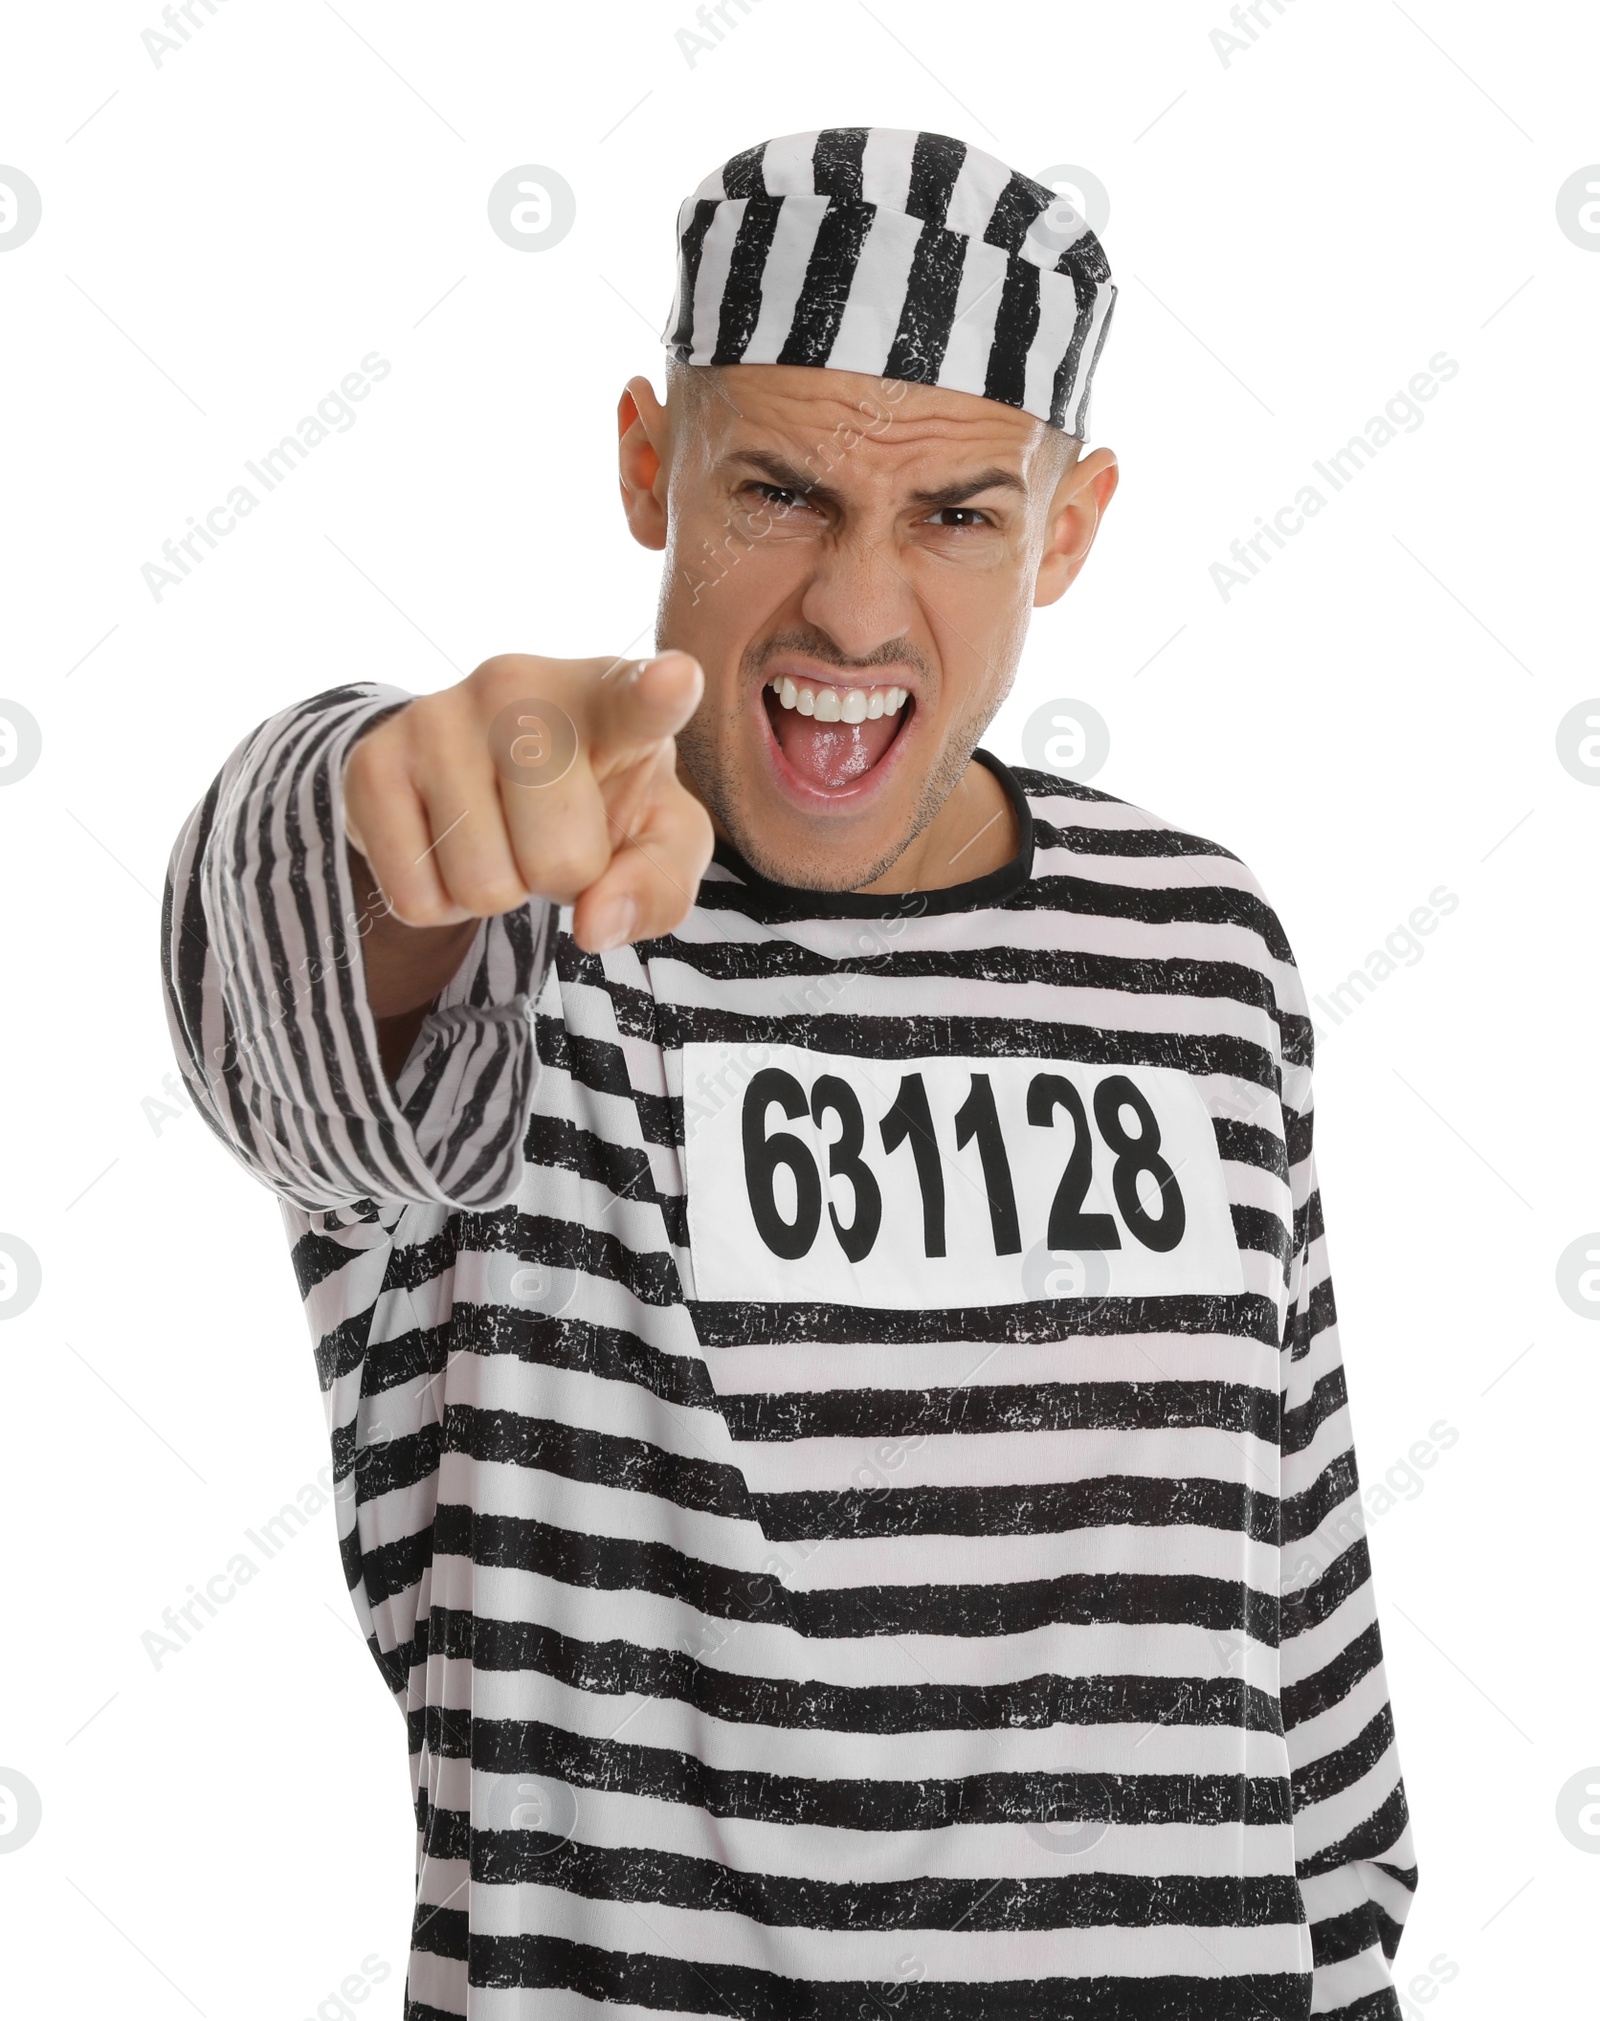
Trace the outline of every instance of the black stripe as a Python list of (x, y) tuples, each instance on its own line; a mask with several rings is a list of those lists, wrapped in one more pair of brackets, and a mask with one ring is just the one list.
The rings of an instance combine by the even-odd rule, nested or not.
[(967, 144), (948, 136), (924, 131), (919, 133), (914, 144), (909, 176), (906, 211), (910, 215), (937, 227), (945, 224), (952, 195), (968, 152)]
[(929, 384), (937, 383), (954, 322), (968, 239), (930, 220), (923, 224), (913, 257), (897, 329), (883, 369), (883, 377)]
[(1224, 1033), (1143, 1033), (1021, 1019), (950, 1017), (866, 1017), (861, 1013), (800, 1017), (797, 1012), (771, 1018), (686, 1007), (674, 1042), (714, 1045), (788, 1045), (859, 1059), (907, 1059), (929, 1055), (962, 1059), (1065, 1059), (1086, 1065), (1144, 1065), (1175, 1068), (1184, 1073), (1218, 1073), (1276, 1091), (1277, 1068), (1266, 1048)]
[[(1409, 1822), (1409, 1812), (1403, 1787), (1397, 1782), (1382, 1805), (1334, 1845), (1307, 1859), (1297, 1862), (1297, 1873), (1302, 1881), (1332, 1872), (1354, 1861), (1368, 1860), (1381, 1862), (1385, 1854), (1391, 1852)], [(1401, 1884), (1415, 1888), (1415, 1872), (1412, 1868)], [(1397, 1874), (1401, 1871), (1391, 1866), (1385, 1870)]]
[(377, 1547), (363, 1549), (360, 1554), (362, 1588), (371, 1607), (380, 1609), (385, 1602), (416, 1587), (433, 1562), (436, 1544), (432, 1526)]
[(1094, 375), (1110, 329), (1119, 293), (1113, 286), (1109, 291), (1105, 313), (1101, 320), (1094, 351), (1081, 379), (1082, 389), (1075, 414), (1064, 418), (1062, 425), (1075, 436), (1081, 439), (1086, 436), (1090, 397)]
[[(374, 1440), (355, 1449), (352, 1455), (359, 1503), (369, 1502), (398, 1489), (413, 1487), (437, 1473), (444, 1439), (440, 1425), (432, 1422), (413, 1433)], [(383, 1428), (379, 1417), (377, 1429)]]
[(1297, 1771), (1293, 1778), (1294, 1802), (1297, 1812), (1327, 1800), (1358, 1783), (1377, 1766), (1394, 1743), (1394, 1725), (1391, 1707), (1386, 1702), (1353, 1739)]
[(1008, 262), (987, 363), (984, 390), (985, 397), (1019, 407), (1025, 398), (1027, 360), (1040, 321), (1040, 282), (1038, 266), (1028, 260), (1012, 257)]
[(1323, 1424), (1347, 1403), (1347, 1385), (1343, 1365), (1330, 1370), (1315, 1384), (1310, 1395), (1299, 1406), (1285, 1410), (1283, 1417), (1281, 1447), (1285, 1456), (1305, 1451)]
[(359, 1256), (369, 1253), (366, 1249), (357, 1249), (331, 1235), (313, 1230), (300, 1237), (291, 1247), (291, 1260), (302, 1300), (307, 1299), (318, 1284)]
[(1086, 1065), (1149, 1064), (1201, 1075), (1225, 1075), (1271, 1089), (1276, 1096), (1276, 1065), (1265, 1047), (1229, 1034), (1122, 1031), (1021, 1017), (871, 1017), (860, 1013), (755, 1015), (702, 1007), (673, 1006), (672, 1042), (787, 1044), (865, 1059), (892, 1060), (916, 1056), (1061, 1059)]
[(1240, 861), (1234, 853), (1211, 840), (1176, 829), (1156, 827), (1119, 829), (1056, 825), (1035, 814), (1036, 848), (1059, 848), (1087, 855), (1140, 859), (1213, 857), (1236, 863)]
[(426, 1478), (438, 1467), (441, 1448), (479, 1461), (539, 1470), (569, 1480), (669, 1500), (676, 1508), (759, 1524), (764, 1537), (782, 1542), (910, 1536), (1062, 1536), (1075, 1531), (1113, 1526), (1206, 1528), (1271, 1544), (1277, 1540), (1278, 1504), (1272, 1496), (1223, 1480), (1108, 1475), (1063, 1483), (976, 1487), (854, 1488), (752, 1493), (736, 1465), (679, 1456), (639, 1438), (625, 1437), (517, 1413), (451, 1404), (440, 1426), (363, 1447), (358, 1456), (358, 1498), (365, 1501)]
[(1076, 308), (1073, 331), (1066, 350), (1058, 364), (1053, 383), (1050, 419), (1056, 426), (1063, 426), (1066, 400), (1077, 375), (1078, 365), (1093, 322), (1101, 285), (1109, 281), (1109, 266), (1100, 243), (1092, 232), (1087, 231), (1060, 256), (1054, 272), (1070, 277), (1074, 291)]
[(687, 359), (693, 348), (694, 326), (694, 296), (705, 236), (718, 208), (717, 199), (702, 198), (696, 202), (693, 216), (681, 235), (679, 259), (679, 282), (680, 302), (679, 315), (671, 341), (671, 349), (679, 359)]
[(1021, 765), (1012, 765), (1010, 769), (1025, 791), (1029, 801), (1065, 798), (1118, 807), (1126, 807), (1130, 804), (1119, 796), (1085, 783), (1063, 777), (1055, 773)]
[(1020, 252), (1032, 223), (1056, 201), (1055, 193), (1045, 186), (1013, 171), (995, 206), (983, 235), (984, 242), (1001, 248), (1014, 257)]
[[(1373, 1901), (1362, 1901), (1339, 1915), (1321, 1920), (1310, 1927), (1315, 1965), (1322, 1970), (1373, 1949), (1381, 1949), (1392, 1955), (1399, 1936), (1398, 1927)], [(1337, 2021), (1346, 2021), (1364, 2006), (1369, 2013), (1389, 2021), (1395, 2010), (1389, 1995), (1371, 1996), (1359, 2006), (1337, 2009)]]
[(736, 1464), (677, 1455), (644, 1439), (608, 1433), (512, 1411), (449, 1404), (444, 1415), (445, 1449), (482, 1462), (536, 1469), (576, 1482), (662, 1498), (677, 1508), (749, 1523), (755, 1519), (756, 1502)]
[(1326, 2009), (1317, 2017), (1317, 2021), (1395, 2021), (1395, 2017), (1405, 2011), (1397, 2005), (1397, 1995), (1392, 1985), (1387, 1985), (1347, 2003), (1342, 2003), (1337, 2009)]
[(456, 1305), (451, 1320), (452, 1351), (512, 1356), (532, 1366), (580, 1372), (598, 1381), (621, 1383), (655, 1396), (679, 1409), (717, 1411), (722, 1405), (698, 1356), (663, 1351), (627, 1330), (565, 1315), (551, 1316), (521, 1308), (463, 1302)]
[(789, 330), (776, 363), (819, 367), (826, 364), (836, 339), (865, 241), (877, 211), (875, 205), (835, 197), (820, 221)]
[[(996, 908), (1023, 911), (1059, 910), (1152, 924), (1238, 925), (1256, 932), (1274, 959), (1292, 963), (1292, 955), (1273, 910), (1247, 888), (1221, 886), (1140, 888), (1040, 869)], [(696, 904), (706, 911), (733, 910), (759, 922), (775, 924), (858, 915), (841, 901), (856, 894), (803, 892), (782, 886), (707, 879), (700, 886)], [(925, 908), (900, 907), (903, 916), (922, 916), (948, 909), (930, 905)], [(894, 917), (894, 911), (881, 907), (869, 916)]]
[(1276, 1443), (1279, 1411), (1277, 1393), (1237, 1382), (1169, 1381), (992, 1383), (980, 1381), (940, 1388), (803, 1390), (780, 1390), (724, 1395), (720, 1408), (737, 1442), (780, 1442), (816, 1438), (856, 1438), (865, 1441), (1062, 1430), (1110, 1430), (1130, 1432), (1181, 1429), (1214, 1429)]
[(1286, 1285), (1289, 1280), (1293, 1251), (1291, 1232), (1280, 1217), (1269, 1210), (1235, 1202), (1229, 1208), (1236, 1244), (1241, 1249), (1266, 1254), (1279, 1263)]
[(462, 1247), (529, 1257), (555, 1267), (575, 1271), (625, 1287), (632, 1296), (651, 1306), (667, 1308), (682, 1302), (682, 1283), (675, 1259), (667, 1250), (633, 1249), (611, 1231), (546, 1215), (528, 1215), (509, 1205), (493, 1212), (461, 1216), (458, 1238)]
[[(662, 1215), (668, 1242), (679, 1247), (687, 1244), (685, 1204), (682, 1194), (663, 1194), (656, 1185), (647, 1149), (642, 1145), (623, 1143), (600, 1135), (564, 1114), (540, 1113), (530, 1119), (527, 1152), (529, 1163), (545, 1170), (561, 1170), (605, 1188), (615, 1197), (657, 1209)], [(573, 1076), (577, 1086), (588, 1086), (581, 1076)]]
[(581, 1691), (679, 1701), (721, 1721), (798, 1730), (887, 1734), (939, 1731), (979, 1731), (1115, 1724), (1140, 1727), (1231, 1727), (1274, 1734), (1281, 1730), (1276, 1699), (1238, 1677), (1118, 1674), (1066, 1675), (1052, 1671), (1000, 1684), (923, 1683), (847, 1686), (810, 1678), (763, 1677), (716, 1663), (720, 1642), (711, 1636), (699, 1652), (652, 1647), (624, 1641), (587, 1642), (534, 1622), (481, 1617), (435, 1604), (412, 1660), (423, 1664), (430, 1654), (470, 1662), (480, 1671), (535, 1671)]
[(1277, 1307), (1263, 1296), (1249, 1294), (1147, 1298), (1054, 1299), (997, 1306), (905, 1310), (797, 1302), (778, 1303), (687, 1301), (685, 1307), (702, 1347), (734, 1349), (752, 1344), (854, 1344), (881, 1342), (929, 1345), (951, 1342), (1025, 1344), (1057, 1342), (1078, 1337), (1109, 1338), (1155, 1333), (1252, 1339), (1277, 1347)]
[(994, 1932), (1185, 1927), (1242, 1929), (1298, 1924), (1304, 1913), (1292, 1875), (1255, 1878), (1068, 1873), (1018, 1880), (929, 1875), (897, 1882), (838, 1881), (744, 1872), (716, 1860), (651, 1849), (598, 1847), (526, 1829), (495, 1831), (473, 1829), (465, 1813), (451, 1812), (451, 1827), (430, 1835), (431, 1857), (470, 1859), (473, 1882), (482, 1885), (540, 1884), (560, 1888), (584, 1899), (652, 1903), (744, 1918), (759, 1925), (829, 1931), (966, 1930)]
[[(676, 1958), (649, 1951), (616, 1952), (550, 1935), (502, 1937), (473, 1933), (471, 1944), (473, 1982), (499, 1987), (568, 1989), (591, 2000), (747, 2021), (831, 2021), (890, 2012), (900, 2021), (995, 2021), (999, 1987), (1009, 2021), (1129, 2021), (1262, 2021), (1266, 2015), (1293, 2021), (1309, 2014), (1310, 1979), (1296, 1975), (1256, 1973), (1227, 1976), (1056, 1977), (1032, 1980), (947, 1980), (900, 1978), (891, 1959), (880, 1981), (815, 1981), (744, 1966)], [(466, 1943), (466, 1911), (437, 1911), (433, 1925), (459, 1920), (460, 1938), (429, 1939), (418, 1948), (443, 1952), (444, 1941)]]
[[(670, 959), (705, 979), (727, 985), (870, 975), (898, 980), (1007, 985), (1043, 983), (1059, 989), (1091, 990), (1129, 996), (1162, 996), (1239, 1005), (1270, 1015), (1276, 1006), (1271, 984), (1258, 967), (1219, 959), (1111, 955), (1072, 947), (1038, 948), (997, 941), (954, 948), (895, 949), (887, 936), (864, 929), (862, 939), (869, 951), (859, 955), (820, 953), (797, 940), (674, 940)], [(701, 1016), (700, 1008), (676, 1010), (620, 981), (607, 981), (621, 1027), (632, 1036), (644, 1036), (635, 1020), (647, 1013), (657, 1043), (683, 1043), (683, 1035)], [(1010, 1015), (971, 1015), (966, 1021), (970, 1029), (987, 1025), (994, 1040), (1015, 1022)], [(797, 1013), (821, 1010), (800, 990), (791, 992), (788, 1007)], [(1034, 1038), (1069, 1028), (1040, 1022), (1033, 1024)], [(906, 1049), (897, 1042), (890, 1057), (904, 1057)]]
[(371, 1329), (374, 1307), (369, 1307), (352, 1315), (325, 1333), (317, 1343), (314, 1351), (315, 1365), (321, 1390), (326, 1393), (335, 1381), (359, 1367), (367, 1350), (367, 1340)]
[[(593, 1092), (620, 1096), (633, 1102), (643, 1142), (667, 1146), (682, 1146), (681, 1122), (672, 1099), (632, 1086), (622, 1048), (611, 1042), (572, 1034), (560, 1018), (541, 1016), (535, 1020), (536, 1046), (546, 1080), (552, 1085), (559, 1074), (567, 1076), (574, 1086)], [(549, 1111), (530, 1114), (524, 1151), (530, 1163), (543, 1164)]]
[(1354, 1451), (1347, 1448), (1332, 1459), (1309, 1488), (1282, 1501), (1283, 1541), (1286, 1552), (1296, 1543), (1314, 1535), (1332, 1512), (1357, 1494), (1358, 1484)]
[(759, 319), (762, 305), (762, 281), (784, 198), (762, 195), (750, 195), (736, 233), (722, 299), (717, 342), (710, 363), (718, 366), (738, 363), (743, 356)]
[(1310, 1631), (1331, 1616), (1371, 1577), (1370, 1560), (1365, 1539), (1359, 1538), (1335, 1559), (1319, 1578), (1299, 1590), (1285, 1593), (1281, 1605), (1282, 1638), (1286, 1642), (1293, 1637)]
[(868, 128), (823, 129), (818, 135), (812, 158), (813, 187), (816, 192), (846, 203), (860, 204), (863, 196), (863, 158)]
[(1064, 1482), (988, 1486), (844, 1487), (834, 1490), (797, 1490), (752, 1494), (749, 1501), (766, 1537), (783, 1542), (902, 1537), (958, 1537), (1065, 1536), (1084, 1529), (1195, 1527), (1276, 1544), (1279, 1504), (1273, 1496), (1232, 1481), (1112, 1474)]
[(1336, 1324), (1336, 1314), (1331, 1280), (1325, 1278), (1311, 1286), (1308, 1296), (1303, 1290), (1301, 1301), (1289, 1316), (1286, 1326), (1286, 1345), (1290, 1346), (1292, 1361), (1300, 1361), (1309, 1354), (1312, 1344), (1319, 1334)]
[[(382, 1288), (384, 1292), (416, 1291), (452, 1268), (460, 1246), (468, 1246), (462, 1230), (475, 1227), (477, 1217), (469, 1215), (450, 1215), (444, 1224), (425, 1236), (395, 1243), (386, 1262)], [(385, 1350), (376, 1345), (372, 1352), (377, 1356)]]
[(578, 1735), (543, 1721), (498, 1720), (431, 1707), (428, 1735), (434, 1751), (445, 1758), (470, 1754), (473, 1769), (487, 1775), (543, 1775), (577, 1788), (622, 1790), (639, 1797), (692, 1806), (715, 1817), (866, 1832), (934, 1831), (958, 1821), (967, 1825), (1041, 1822), (1256, 1827), (1289, 1821), (1289, 1784), (1283, 1777), (1183, 1772), (1103, 1775), (1070, 1771), (985, 1772), (917, 1781), (886, 1781), (851, 1775), (828, 1778), (752, 1769), (718, 1768), (676, 1749)]
[(1373, 1621), (1326, 1666), (1295, 1684), (1285, 1686), (1280, 1697), (1285, 1732), (1326, 1711), (1349, 1695), (1354, 1686), (1380, 1664), (1382, 1655), (1378, 1624)]
[(725, 196), (729, 199), (741, 199), (767, 195), (763, 171), (763, 160), (766, 142), (738, 152), (724, 164), (721, 175)]
[[(1235, 1582), (1192, 1575), (1074, 1574), (994, 1585), (882, 1586), (808, 1591), (784, 1586), (767, 1573), (735, 1571), (700, 1561), (662, 1543), (581, 1534), (529, 1519), (481, 1513), (452, 1502), (438, 1509), (433, 1532), (433, 1553), (464, 1557), (476, 1564), (536, 1572), (570, 1585), (600, 1590), (653, 1593), (686, 1601), (710, 1616), (729, 1621), (765, 1621), (809, 1638), (871, 1638), (919, 1633), (980, 1639), (1060, 1624), (1191, 1625), (1213, 1630), (1240, 1629), (1271, 1647), (1278, 1643), (1278, 1599)], [(382, 1546), (366, 1555), (368, 1584), (378, 1575), (387, 1595), (401, 1590), (421, 1574), (399, 1575), (419, 1555), (415, 1538), (398, 1547)]]
[(1265, 1128), (1225, 1116), (1213, 1116), (1212, 1122), (1219, 1154), (1225, 1160), (1243, 1164), (1271, 1173), (1288, 1189), (1290, 1183), (1290, 1170), (1281, 1139)]

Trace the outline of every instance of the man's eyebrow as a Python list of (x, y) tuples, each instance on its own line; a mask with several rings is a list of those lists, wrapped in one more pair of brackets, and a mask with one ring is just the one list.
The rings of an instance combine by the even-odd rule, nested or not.
[(760, 471), (773, 485), (835, 507), (841, 502), (838, 493), (824, 484), (819, 484), (811, 474), (774, 453), (756, 447), (733, 450), (723, 461), (725, 465), (741, 464)]
[[(828, 506), (840, 505), (840, 495), (826, 484), (819, 483), (806, 471), (771, 452), (756, 448), (733, 450), (724, 461), (728, 464), (741, 464), (758, 470), (773, 484)], [(1026, 495), (1027, 486), (1019, 474), (1002, 466), (993, 466), (942, 486), (911, 492), (908, 503), (920, 507), (937, 509), (955, 507), (984, 492), (999, 488)]]
[(1000, 466), (993, 466), (972, 476), (935, 489), (915, 491), (911, 495), (911, 503), (935, 507), (955, 507), (984, 492), (994, 489), (1007, 489), (1026, 496), (1027, 488), (1020, 474)]

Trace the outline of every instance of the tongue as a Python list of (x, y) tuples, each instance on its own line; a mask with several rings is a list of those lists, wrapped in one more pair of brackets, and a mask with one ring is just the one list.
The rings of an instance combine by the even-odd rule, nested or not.
[(900, 713), (855, 723), (821, 722), (781, 706), (770, 708), (775, 735), (788, 763), (810, 784), (824, 789), (841, 788), (859, 779), (880, 760), (899, 727)]

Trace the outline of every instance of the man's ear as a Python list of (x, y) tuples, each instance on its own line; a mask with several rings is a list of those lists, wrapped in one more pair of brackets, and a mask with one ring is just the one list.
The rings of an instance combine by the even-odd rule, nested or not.
[(1114, 452), (1102, 447), (1078, 462), (1062, 476), (1051, 504), (1049, 526), (1038, 573), (1034, 601), (1035, 607), (1054, 603), (1064, 594), (1083, 566), (1118, 483), (1119, 469)]
[(668, 416), (646, 376), (632, 378), (618, 401), (619, 481), (624, 513), (634, 538), (647, 549), (663, 550), (667, 542), (667, 472), (670, 448)]

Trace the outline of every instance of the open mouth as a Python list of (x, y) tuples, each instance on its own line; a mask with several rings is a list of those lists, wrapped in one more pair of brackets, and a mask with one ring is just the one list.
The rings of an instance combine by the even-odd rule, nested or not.
[(805, 786), (827, 793), (855, 787), (880, 764), (904, 731), (917, 705), (908, 687), (893, 683), (828, 683), (781, 674), (764, 684), (762, 698), (776, 745), (786, 765)]

